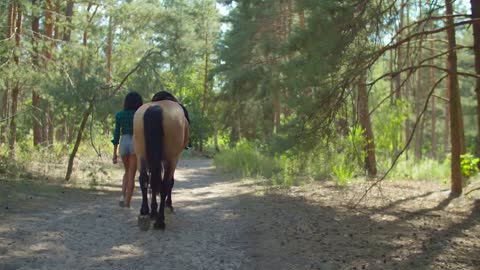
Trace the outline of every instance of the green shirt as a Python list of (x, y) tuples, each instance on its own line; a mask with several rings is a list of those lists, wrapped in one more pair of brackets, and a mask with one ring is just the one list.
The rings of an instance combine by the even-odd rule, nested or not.
[(126, 111), (121, 111), (116, 114), (115, 128), (114, 133), (114, 137), (112, 141), (111, 141), (114, 145), (118, 145), (119, 143), (120, 135), (124, 135), (128, 134), (133, 135), (133, 120), (135, 112), (134, 110), (130, 110)]

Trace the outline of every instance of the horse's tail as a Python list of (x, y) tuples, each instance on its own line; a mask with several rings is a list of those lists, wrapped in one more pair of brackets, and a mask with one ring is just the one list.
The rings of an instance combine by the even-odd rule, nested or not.
[(163, 167), (162, 163), (164, 147), (163, 111), (160, 106), (151, 106), (145, 111), (144, 116), (144, 125), (145, 147), (147, 163), (148, 169), (151, 175), (151, 179), (150, 183), (153, 191), (158, 193), (162, 181)]

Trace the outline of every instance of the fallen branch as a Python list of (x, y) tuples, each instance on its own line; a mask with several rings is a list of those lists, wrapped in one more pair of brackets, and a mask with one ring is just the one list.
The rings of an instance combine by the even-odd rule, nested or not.
[(465, 196), (473, 192), (473, 191), (480, 190), (480, 187), (475, 187), (477, 188), (474, 188), (464, 194)]

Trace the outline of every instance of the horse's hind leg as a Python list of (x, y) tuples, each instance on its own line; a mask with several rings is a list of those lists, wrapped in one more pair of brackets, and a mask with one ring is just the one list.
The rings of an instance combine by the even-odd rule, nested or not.
[(146, 169), (145, 162), (141, 162), (140, 174), (139, 178), (140, 186), (142, 194), (142, 204), (140, 212), (140, 216), (138, 218), (138, 224), (141, 230), (147, 230), (150, 226), (150, 221), (148, 217), (149, 212), (148, 203), (148, 196), (147, 192), (148, 188), (148, 175)]
[(153, 220), (154, 219), (158, 216), (158, 206), (156, 196), (157, 198), (157, 193), (158, 191), (152, 188), (151, 205), (151, 211), (150, 216)]
[(139, 177), (140, 186), (142, 194), (142, 204), (140, 212), (141, 215), (148, 215), (149, 213), (148, 200), (148, 191), (147, 193), (148, 187), (148, 176), (145, 164), (144, 162), (141, 162), (140, 176)]
[(174, 184), (174, 177), (172, 177), (170, 186), (168, 190), (166, 202), (166, 206), (172, 211), (170, 212), (174, 212), (174, 210), (172, 200), (172, 191)]
[(158, 179), (151, 179), (151, 203), (151, 211), (150, 216), (153, 220), (157, 218), (158, 214), (157, 194), (159, 193), (160, 185)]
[(165, 179), (169, 179), (170, 181), (170, 183), (167, 188), (166, 193), (167, 198), (166, 199), (166, 206), (172, 211), (170, 212), (174, 212), (174, 210), (172, 202), (172, 191), (174, 184), (174, 175), (176, 164), (176, 162), (175, 161), (171, 161), (166, 163)]
[(157, 229), (165, 229), (165, 217), (164, 212), (166, 197), (170, 183), (171, 182), (169, 178), (165, 178), (160, 185), (161, 185), (160, 190), (160, 206), (157, 218), (155, 223), (154, 224), (154, 228)]

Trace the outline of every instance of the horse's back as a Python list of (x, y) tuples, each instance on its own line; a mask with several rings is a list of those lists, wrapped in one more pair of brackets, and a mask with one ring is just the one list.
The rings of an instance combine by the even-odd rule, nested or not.
[(185, 117), (182, 107), (176, 102), (168, 100), (162, 100), (160, 101), (147, 103), (141, 106), (136, 112), (134, 118), (134, 144), (137, 157), (144, 158), (145, 156), (144, 115), (148, 108), (152, 106), (160, 106), (162, 109), (163, 127), (164, 137), (164, 157), (171, 159), (177, 159), (181, 152), (184, 148), (188, 141), (188, 123)]

